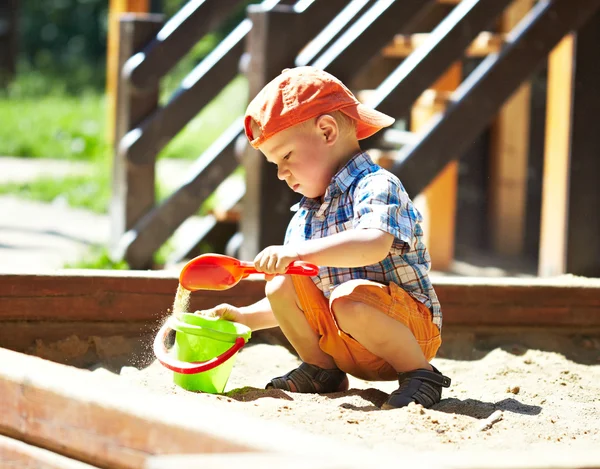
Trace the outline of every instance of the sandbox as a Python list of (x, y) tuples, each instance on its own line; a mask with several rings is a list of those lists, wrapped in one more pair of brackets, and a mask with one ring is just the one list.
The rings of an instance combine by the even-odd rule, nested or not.
[[(65, 271), (52, 275), (0, 274), (0, 449), (0, 461), (34, 461), (44, 467), (230, 467), (233, 463), (255, 468), (282, 464), (293, 467), (383, 467), (424, 460), (429, 467), (600, 467), (600, 281), (571, 277), (552, 279), (505, 279), (435, 278), (435, 283), (445, 314), (442, 349), (433, 363), (454, 381), (434, 410), (417, 406), (384, 412), (378, 408), (395, 386), (393, 382), (369, 383), (352, 378), (349, 392), (326, 395), (303, 395), (263, 389), (268, 380), (292, 369), (299, 362), (278, 330), (257, 331), (239, 356), (223, 395), (187, 392), (173, 384), (171, 373), (155, 361), (149, 345), (170, 307), (177, 284), (176, 275), (163, 272), (115, 272)], [(248, 280), (225, 292), (197, 292), (192, 295), (192, 309), (201, 309), (222, 302), (244, 305), (261, 297), (265, 282)]]

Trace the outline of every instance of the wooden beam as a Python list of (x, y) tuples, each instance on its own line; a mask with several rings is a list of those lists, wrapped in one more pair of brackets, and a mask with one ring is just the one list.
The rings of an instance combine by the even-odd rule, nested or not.
[(575, 10), (569, 0), (558, 0), (551, 2), (538, 2), (531, 12), (507, 39), (507, 43), (499, 54), (489, 56), (467, 77), (453, 95), (452, 103), (442, 118), (425, 131), (416, 144), (404, 147), (400, 150), (392, 171), (402, 179), (409, 194), (414, 195), (422, 191), (456, 154), (460, 156), (489, 123), (499, 108), (526, 79), (537, 70), (543, 60), (566, 33), (581, 26), (600, 6), (600, 0), (580, 0)]
[(17, 440), (0, 435), (0, 462), (4, 468), (27, 469), (98, 469), (97, 466), (93, 466), (52, 452)]
[[(119, 149), (128, 160), (140, 164), (148, 164), (153, 163), (160, 152), (182, 129), (238, 75), (239, 63), (244, 51), (245, 39), (252, 26), (250, 20), (242, 23), (236, 28), (206, 57), (184, 78), (181, 85), (169, 101), (137, 126), (128, 130), (127, 138), (122, 142)], [(150, 84), (158, 81), (150, 80)]]
[[(283, 6), (269, 10), (257, 5), (249, 5), (248, 16), (254, 25), (248, 36), (247, 50), (252, 58), (246, 71), (249, 85), (249, 95), (251, 100), (270, 81), (281, 73), (283, 69), (294, 66), (294, 60), (301, 48), (334, 18), (344, 2), (312, 2), (307, 9), (299, 12), (292, 6)], [(247, 145), (242, 158), (246, 177), (246, 193), (244, 199), (244, 208), (241, 225), (244, 241), (240, 251), (242, 259), (251, 260), (266, 246), (283, 243), (286, 228), (292, 215), (290, 208), (299, 199), (298, 195), (289, 190), (286, 184), (278, 180), (275, 167), (268, 164), (261, 153)]]
[(161, 395), (150, 392), (142, 386), (125, 382), (118, 375), (100, 374), (50, 362), (0, 348), (0, 434), (94, 465), (119, 469), (142, 469), (151, 456), (175, 454), (278, 452), (301, 455), (299, 448), (311, 448), (311, 453), (325, 455), (335, 451), (345, 452), (354, 450), (323, 437), (317, 437), (269, 422), (265, 422), (194, 399), (194, 395), (178, 396)]
[(538, 270), (539, 275), (544, 276), (560, 275), (566, 272), (566, 241), (568, 225), (567, 198), (570, 167), (569, 163), (573, 82), (574, 48), (574, 35), (569, 35), (562, 40), (549, 56), (548, 69), (547, 102), (542, 200), (540, 238), (540, 250)]
[(571, 135), (571, 143), (570, 178), (568, 204), (569, 219), (568, 224), (566, 269), (568, 273), (600, 278), (600, 185), (597, 180), (600, 173), (600, 135), (596, 121), (598, 109), (600, 109), (600, 91), (598, 87), (600, 80), (600, 64), (597, 53), (597, 48), (600, 43), (600, 8), (577, 33), (575, 51), (574, 90)]
[[(121, 237), (137, 223), (155, 204), (155, 168), (154, 161), (144, 164), (138, 164), (128, 160), (120, 149), (123, 138), (143, 120), (155, 111), (158, 106), (159, 92), (158, 87), (146, 89), (142, 91), (134, 90), (130, 83), (121, 75), (117, 82), (117, 111), (114, 130), (115, 136), (113, 166), (113, 184), (110, 210), (111, 222), (111, 244), (116, 247)], [(140, 15), (128, 14), (120, 16), (120, 42), (118, 52), (118, 65), (119, 71), (131, 56), (140, 51), (155, 35), (164, 22), (162, 15)]]
[(488, 28), (496, 17), (504, 10), (511, 0), (463, 0), (426, 36), (416, 36), (423, 39), (421, 45), (405, 60), (380, 84), (372, 98), (367, 104), (393, 116), (403, 116), (410, 108), (423, 91), (429, 87), (456, 61), (462, 58), (464, 52), (480, 33)]
[(161, 78), (169, 72), (196, 44), (203, 36), (218, 29), (222, 24), (240, 4), (240, 0), (196, 0), (180, 10), (170, 18), (154, 40), (149, 43), (143, 52), (143, 56), (135, 59), (132, 67), (128, 69), (128, 75), (133, 85), (138, 88), (155, 87)]
[[(174, 299), (177, 286), (177, 273), (164, 271), (121, 271), (65, 270), (54, 274), (0, 274), (0, 323), (37, 322), (55, 322), (86, 323), (97, 322), (130, 324), (133, 329), (144, 323), (152, 325), (168, 314)], [(554, 278), (447, 278), (435, 276), (433, 282), (444, 309), (444, 325), (469, 324), (474, 327), (487, 324), (555, 327), (600, 326), (600, 279), (588, 279), (576, 277)], [(264, 298), (265, 281), (259, 278), (243, 280), (234, 288), (223, 291), (198, 291), (191, 294), (191, 310), (205, 309), (223, 302), (239, 306), (250, 304)], [(4, 329), (0, 326), (0, 347), (6, 339)]]
[(575, 274), (600, 277), (600, 188), (597, 179), (600, 169), (598, 155), (600, 151), (600, 136), (594, 123), (596, 118), (593, 110), (600, 106), (600, 95), (597, 89), (600, 72), (599, 64), (591, 50), (600, 38), (600, 12), (597, 12), (575, 35), (565, 39), (552, 53), (549, 64), (546, 137), (539, 267), (539, 275), (555, 275), (567, 272)]
[[(407, 57), (429, 40), (431, 33), (418, 33), (410, 35), (396, 35), (391, 43), (382, 49), (382, 55), (387, 58), (403, 58)], [(467, 48), (464, 53), (466, 57), (483, 57), (499, 51), (504, 43), (504, 38), (502, 35), (484, 31), (479, 34)]]
[[(491, 129), (489, 204), (489, 231), (493, 250), (500, 254), (511, 256), (521, 255), (524, 249), (528, 167), (531, 85), (526, 81), (502, 107)], [(518, 0), (504, 14), (500, 23), (501, 33), (509, 33), (530, 10), (534, 4), (534, 0)]]
[(150, 0), (109, 0), (108, 27), (107, 54), (107, 61), (106, 91), (107, 101), (107, 132), (109, 143), (112, 145), (115, 141), (115, 131), (117, 92), (117, 85), (120, 73), (119, 60), (119, 46), (120, 42), (119, 21), (120, 16), (124, 13), (149, 13)]
[(401, 29), (406, 27), (420, 16), (426, 14), (436, 3), (432, 0), (404, 0), (400, 2), (376, 2), (356, 21), (324, 52), (314, 61), (313, 66), (326, 70), (344, 82), (349, 83), (355, 74), (393, 38)]
[[(173, 192), (169, 197), (156, 207), (143, 215), (120, 239), (113, 250), (118, 257), (126, 259), (131, 268), (140, 269), (148, 268), (152, 265), (154, 253), (166, 242), (173, 233), (187, 218), (196, 213), (202, 204), (217, 188), (239, 165), (238, 161), (235, 156), (235, 149), (236, 141), (243, 130), (243, 123), (241, 118), (236, 120), (218, 137), (189, 170), (190, 176), (186, 183)], [(150, 165), (154, 169), (154, 162)]]
[[(446, 271), (450, 269), (454, 256), (456, 208), (457, 204), (458, 160), (452, 160), (446, 167), (414, 200), (415, 204), (424, 216), (423, 231), (426, 245), (432, 260), (432, 269), (440, 271)], [(433, 86), (418, 99), (411, 113), (411, 131), (416, 132), (430, 125), (430, 120), (436, 115), (444, 112), (450, 94), (462, 82), (462, 66), (460, 62), (456, 62), (448, 70)]]

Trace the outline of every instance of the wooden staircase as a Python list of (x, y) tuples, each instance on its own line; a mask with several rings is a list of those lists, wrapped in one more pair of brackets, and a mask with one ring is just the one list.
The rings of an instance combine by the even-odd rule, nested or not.
[[(501, 151), (494, 159), (496, 181), (492, 186), (492, 225), (497, 233), (495, 248), (500, 252), (520, 254), (523, 243), (518, 239), (525, 209), (522, 189), (526, 183), (527, 135), (529, 112), (528, 81), (561, 40), (596, 17), (600, 0), (568, 0), (464, 0), (460, 1), (408, 0), (348, 1), (324, 0), (289, 2), (268, 1), (248, 7), (247, 18), (186, 78), (184, 87), (161, 109), (154, 99), (160, 78), (211, 27), (223, 20), (236, 2), (194, 1), (163, 26), (154, 18), (121, 18), (122, 61), (115, 172), (115, 253), (127, 260), (132, 268), (149, 268), (154, 253), (240, 163), (246, 169), (246, 187), (224, 202), (229, 209), (244, 201), (240, 225), (244, 241), (238, 254), (249, 259), (265, 245), (281, 243), (294, 198), (277, 180), (258, 153), (244, 145), (241, 120), (235, 121), (198, 160), (187, 183), (161, 204), (154, 207), (152, 169), (157, 154), (203, 106), (241, 71), (247, 75), (251, 97), (284, 68), (296, 65), (311, 65), (325, 69), (350, 85), (362, 101), (408, 124), (381, 132), (364, 143), (383, 166), (399, 176), (412, 197), (424, 199), (424, 211), (429, 204), (428, 228), (434, 267), (443, 270), (453, 259), (458, 161), (475, 139), (495, 120), (496, 151), (509, 136), (518, 134), (516, 151)], [(184, 259), (202, 239), (209, 235), (210, 227), (178, 252), (173, 260)], [(461, 64), (465, 57), (482, 61), (465, 79)], [(597, 272), (598, 265), (582, 262), (582, 268)], [(221, 223), (214, 217), (213, 229)]]

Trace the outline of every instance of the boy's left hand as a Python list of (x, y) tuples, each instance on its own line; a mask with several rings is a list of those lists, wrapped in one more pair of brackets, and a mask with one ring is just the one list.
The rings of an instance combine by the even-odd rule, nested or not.
[(284, 273), (289, 265), (294, 261), (299, 260), (299, 255), (295, 249), (288, 245), (274, 245), (266, 248), (257, 255), (254, 260), (254, 265), (257, 270), (266, 274), (267, 274), (267, 280), (271, 280), (275, 275)]

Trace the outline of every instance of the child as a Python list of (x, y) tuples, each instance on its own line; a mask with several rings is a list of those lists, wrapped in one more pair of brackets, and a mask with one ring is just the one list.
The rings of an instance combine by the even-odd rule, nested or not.
[[(362, 105), (340, 81), (326, 72), (308, 66), (285, 70), (265, 87), (248, 106), (245, 118), (245, 132), (252, 146), (260, 150), (269, 162), (278, 165), (278, 176), (294, 191), (304, 195), (288, 227), (284, 245), (267, 247), (253, 259), (257, 269), (267, 274), (266, 298), (252, 305), (240, 308), (224, 304), (205, 312), (247, 325), (253, 330), (279, 326), (297, 352), (303, 363), (296, 369), (271, 381), (266, 387), (305, 393), (329, 393), (348, 389), (347, 373), (366, 380), (399, 380), (399, 387), (381, 408), (400, 408), (414, 401), (428, 408), (440, 401), (442, 388), (450, 386), (450, 380), (429, 364), (441, 344), (441, 309), (429, 277), (430, 258), (422, 239), (421, 218), (397, 177), (373, 163), (367, 154), (361, 151), (358, 142), (395, 122), (393, 118)], [(314, 277), (281, 275), (289, 264), (297, 259), (320, 265), (319, 275)]]

